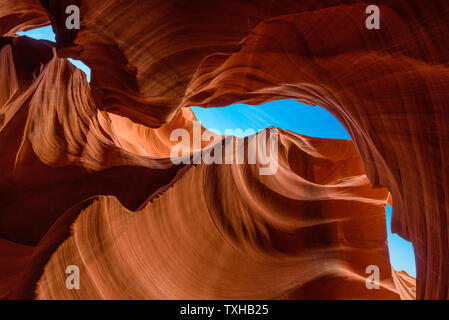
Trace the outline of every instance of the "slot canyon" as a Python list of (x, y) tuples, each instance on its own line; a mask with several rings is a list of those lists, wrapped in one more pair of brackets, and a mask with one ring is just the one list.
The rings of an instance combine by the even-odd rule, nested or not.
[[(356, 0), (150, 0), (0, 0), (0, 299), (448, 299), (449, 287), (448, 181), (449, 177), (449, 3), (445, 0), (373, 0), (381, 11), (380, 29), (368, 30), (365, 25), (367, 2)], [(221, 164), (173, 161), (169, 156), (176, 142), (169, 138), (175, 128), (193, 132), (196, 119), (191, 107), (224, 107), (238, 103), (257, 105), (286, 98), (326, 109), (345, 127), (352, 140), (317, 138), (278, 128), (278, 166), (275, 175), (259, 175), (260, 164), (239, 163)], [(391, 230), (412, 243), (416, 261), (416, 278), (392, 268), (389, 256), (385, 211), (388, 203), (393, 207)], [(37, 40), (16, 33), (51, 25), (57, 41)], [(70, 265), (80, 266), (81, 290), (67, 290), (65, 269)], [(377, 265), (380, 272), (380, 289), (366, 289), (366, 266)], [(231, 143), (248, 147), (251, 139), (209, 133), (224, 149)], [(80, 29), (66, 28), (66, 6), (75, 5), (80, 8)], [(195, 158), (211, 145), (206, 140), (197, 145), (189, 144), (189, 157)], [(68, 58), (80, 60), (91, 69), (91, 82)]]

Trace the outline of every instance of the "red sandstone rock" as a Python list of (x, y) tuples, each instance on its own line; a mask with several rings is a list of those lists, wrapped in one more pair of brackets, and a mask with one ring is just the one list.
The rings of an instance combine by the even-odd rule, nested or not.
[[(371, 189), (358, 155), (351, 141), (311, 138), (281, 130), (279, 152), (279, 169), (275, 175), (260, 176), (257, 165), (244, 164), (214, 165), (200, 164), (192, 167), (170, 188), (134, 213), (127, 210), (113, 197), (99, 197), (81, 212), (73, 227), (73, 235), (61, 245), (49, 261), (37, 287), (37, 299), (299, 299), (399, 299), (393, 282), (386, 241), (385, 214), (385, 202), (388, 192), (384, 189)], [(78, 265), (83, 275), (83, 290), (67, 290), (65, 284), (66, 274), (59, 272), (69, 265)], [(372, 263), (380, 267), (381, 290), (367, 290), (365, 268)]]
[(0, 36), (11, 36), (20, 31), (25, 31), (30, 29), (44, 26), (49, 24), (48, 16), (45, 10), (42, 6), (39, 0), (0, 0)]
[[(449, 196), (446, 189), (448, 173), (449, 121), (448, 23), (449, 7), (446, 1), (381, 1), (381, 30), (367, 30), (364, 26), (366, 5), (355, 1), (198, 1), (194, 3), (181, 1), (80, 1), (81, 29), (75, 33), (64, 28), (64, 1), (43, 1), (57, 36), (58, 56), (79, 58), (93, 69), (90, 87), (79, 72), (64, 60), (49, 56), (48, 43), (36, 42), (29, 47), (42, 56), (27, 64), (20, 57), (25, 51), (13, 49), (30, 40), (2, 39), (0, 101), (0, 148), (7, 151), (1, 155), (0, 235), (16, 244), (6, 242), (0, 247), (35, 246), (38, 258), (32, 259), (22, 282), (15, 280), (25, 267), (22, 259), (12, 279), (0, 279), (0, 287), (16, 292), (12, 297), (32, 297), (35, 284), (40, 278), (38, 296), (42, 298), (62, 297), (68, 293), (60, 290), (56, 268), (66, 262), (67, 251), (76, 259), (81, 254), (97, 254), (85, 266), (95, 274), (105, 269), (123, 276), (119, 265), (115, 270), (83, 233), (96, 227), (93, 237), (112, 242), (112, 231), (121, 230), (122, 223), (140, 219), (151, 229), (165, 222), (165, 229), (176, 235), (166, 245), (178, 244), (176, 236), (189, 230), (194, 190), (199, 198), (214, 195), (212, 203), (232, 205), (226, 196), (215, 192), (214, 184), (190, 187), (186, 181), (199, 181), (210, 175), (233, 181), (223, 170), (240, 171), (239, 167), (172, 166), (166, 158), (171, 145), (167, 136), (171, 129), (179, 126), (190, 128), (193, 117), (185, 108), (195, 104), (204, 107), (223, 106), (237, 102), (256, 104), (275, 99), (290, 98), (322, 106), (334, 114), (348, 130), (361, 157), (366, 174), (374, 187), (388, 187), (394, 199), (393, 230), (413, 242), (417, 261), (416, 296), (421, 299), (447, 299), (449, 294), (447, 209)], [(375, 255), (389, 284), (379, 294), (361, 291), (361, 264), (368, 255), (350, 258), (345, 267), (326, 250), (330, 271), (323, 276), (316, 270), (297, 275), (295, 291), (282, 291), (275, 283), (271, 289), (257, 291), (260, 283), (254, 280), (238, 293), (228, 292), (228, 297), (249, 297), (251, 285), (260, 297), (319, 298), (387, 298), (413, 296), (409, 279), (389, 270), (386, 247), (379, 244), (385, 232), (380, 222), (368, 235), (377, 241), (382, 254)], [(216, 272), (224, 277), (223, 283), (207, 278), (198, 291), (191, 290), (202, 262), (209, 266), (206, 249), (173, 250), (179, 261), (195, 256), (183, 270), (192, 277), (179, 280), (179, 287), (170, 286), (157, 268), (171, 267), (169, 259), (163, 256), (139, 292), (127, 292), (116, 278), (112, 289), (91, 289), (81, 298), (104, 297), (168, 297), (171, 289), (175, 297), (226, 297), (226, 274), (233, 269), (221, 260)], [(276, 251), (289, 250), (279, 243), (271, 256), (260, 243), (231, 234), (257, 217), (257, 212), (250, 209), (243, 220), (241, 211), (221, 211), (222, 223), (229, 219), (232, 227), (220, 224), (211, 231), (223, 233), (228, 242), (209, 244), (210, 250), (220, 248), (228, 258), (243, 253), (250, 257), (280, 262), (271, 270), (281, 270), (290, 258), (274, 260)], [(3, 34), (45, 23), (40, 7), (28, 18), (9, 21), (15, 6), (0, 8), (0, 26)], [(122, 234), (115, 245), (106, 248), (116, 257), (138, 233), (143, 244), (150, 240), (144, 236), (145, 225), (129, 222), (134, 234)], [(282, 221), (284, 208), (277, 210), (274, 197), (272, 203), (261, 205), (264, 222), (252, 225), (257, 234), (271, 223)], [(276, 175), (271, 182), (242, 200), (249, 206), (268, 199), (273, 185), (285, 186), (285, 180)], [(332, 207), (322, 211), (322, 219), (337, 213), (351, 215), (358, 235), (365, 225), (352, 216), (360, 211), (355, 200), (350, 209), (339, 211)], [(366, 185), (362, 195), (372, 207), (368, 212), (383, 215), (383, 208), (375, 194), (386, 189), (372, 190)], [(126, 253), (134, 274), (148, 265), (136, 266), (133, 261), (140, 255), (137, 248)], [(321, 235), (326, 243), (340, 242), (344, 235), (329, 231)], [(335, 273), (344, 278), (347, 287), (334, 288), (328, 276)], [(68, 234), (68, 227), (82, 210), (74, 226), (75, 234), (59, 247)], [(208, 243), (194, 232), (184, 243)], [(291, 161), (303, 162), (310, 155), (298, 151)], [(313, 153), (325, 153), (331, 163), (335, 155), (315, 146)], [(286, 176), (295, 175), (290, 162), (284, 159)], [(212, 216), (218, 212), (198, 210), (199, 217)], [(109, 219), (116, 224), (107, 227), (95, 218)], [(340, 179), (355, 174), (338, 169)], [(83, 240), (83, 249), (75, 250), (72, 243)], [(197, 225), (205, 232), (210, 231), (202, 219)], [(31, 217), (40, 217), (37, 224), (25, 224)], [(134, 218), (124, 207), (142, 213)], [(300, 182), (288, 192), (301, 192)], [(25, 258), (31, 250), (16, 249)], [(176, 208), (168, 213), (161, 209), (163, 205)], [(293, 144), (297, 145), (302, 137), (294, 135)], [(181, 202), (186, 196), (192, 202), (187, 206)], [(313, 269), (313, 258), (303, 264)], [(309, 172), (300, 171), (299, 176), (307, 179)], [(163, 219), (154, 221), (153, 213), (158, 213)], [(108, 281), (99, 275), (99, 282), (105, 285)], [(231, 188), (218, 182), (217, 188)], [(309, 211), (300, 211), (299, 220)], [(328, 181), (320, 186), (328, 191)], [(300, 242), (297, 249), (309, 247)], [(176, 279), (182, 275), (167, 272)], [(316, 165), (314, 156), (308, 163)], [(319, 197), (315, 201), (328, 204)]]

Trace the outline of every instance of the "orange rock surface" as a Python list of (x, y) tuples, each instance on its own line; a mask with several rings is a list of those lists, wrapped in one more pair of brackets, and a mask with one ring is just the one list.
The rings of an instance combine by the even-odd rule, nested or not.
[[(399, 299), (396, 288), (393, 283), (386, 241), (385, 216), (386, 189), (371, 189), (356, 151), (351, 141), (311, 138), (284, 131), (280, 134), (279, 167), (276, 175), (260, 176), (256, 165), (212, 165), (202, 164), (192, 167), (170, 188), (135, 212), (128, 211), (113, 197), (98, 197), (90, 201), (81, 212), (73, 227), (72, 236), (60, 246), (48, 263), (37, 287), (37, 299), (259, 299), (379, 299)], [(83, 288), (79, 290), (67, 290), (65, 283), (66, 274), (59, 272), (69, 265), (77, 265), (83, 273)], [(365, 268), (373, 263), (380, 267), (381, 290), (367, 290)]]
[[(74, 1), (45, 0), (40, 3), (20, 0), (0, 8), (1, 43), (0, 64), (0, 181), (0, 266), (0, 296), (7, 298), (349, 298), (375, 299), (414, 298), (414, 278), (391, 270), (386, 242), (385, 205), (389, 191), (393, 200), (393, 231), (413, 243), (417, 264), (416, 299), (447, 299), (449, 295), (447, 195), (449, 135), (448, 5), (447, 1), (391, 0), (380, 1), (381, 30), (366, 30), (366, 4), (358, 1), (195, 1), (75, 1), (81, 9), (81, 29), (77, 31), (65, 29), (65, 7)], [(173, 143), (168, 133), (179, 127), (191, 130), (194, 117), (188, 107), (195, 105), (205, 107), (225, 106), (237, 102), (255, 104), (287, 97), (328, 109), (346, 127), (354, 142), (317, 139), (280, 131), (279, 171), (273, 176), (256, 175), (257, 165), (173, 165), (168, 158)], [(49, 42), (10, 37), (14, 32), (51, 23), (56, 34), (56, 48)], [(64, 269), (69, 264), (78, 264), (85, 277), (83, 290), (66, 290)], [(365, 267), (373, 263), (381, 268), (381, 290), (365, 289)], [(80, 71), (67, 62), (66, 57), (82, 59), (92, 70), (92, 82), (88, 84)]]

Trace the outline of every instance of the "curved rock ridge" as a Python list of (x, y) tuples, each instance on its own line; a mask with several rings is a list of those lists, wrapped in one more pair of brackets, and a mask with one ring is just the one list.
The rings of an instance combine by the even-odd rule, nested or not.
[[(163, 133), (171, 131), (166, 128), (144, 130), (137, 125), (130, 125), (129, 120), (98, 111), (90, 95), (90, 89), (84, 74), (65, 59), (56, 58), (52, 42), (38, 41), (26, 37), (14, 38), (1, 38), (0, 59), (2, 66), (0, 70), (0, 100), (2, 104), (0, 111), (0, 163), (2, 169), (0, 176), (0, 234), (6, 262), (14, 248), (29, 254), (21, 260), (24, 264), (0, 265), (1, 269), (6, 268), (0, 279), (0, 287), (9, 290), (2, 290), (0, 297), (13, 297), (30, 298), (34, 296), (34, 287), (46, 261), (64, 238), (68, 236), (70, 225), (76, 217), (71, 207), (92, 197), (100, 195), (114, 195), (127, 209), (134, 210), (161, 192), (182, 175), (189, 165), (173, 165), (167, 150), (164, 154), (162, 146), (170, 141)], [(193, 113), (188, 109), (172, 122), (173, 126), (192, 130)], [(12, 278), (17, 280), (14, 286), (3, 285), (3, 281), (9, 284)], [(126, 141), (132, 137), (134, 141), (132, 150)]]
[(50, 21), (46, 11), (39, 0), (0, 0), (0, 36), (12, 36), (17, 32), (45, 26), (50, 24)]
[[(118, 138), (112, 124), (120, 121), (110, 121), (108, 114), (99, 112), (95, 107), (89, 93), (89, 86), (83, 73), (65, 60), (53, 56), (54, 48), (47, 46), (52, 58), (41, 62), (40, 67), (33, 65), (30, 73), (33, 77), (29, 87), (22, 92), (19, 81), (15, 81), (18, 77), (14, 70), (15, 63), (14, 48), (24, 42), (29, 51), (23, 60), (34, 54), (32, 50), (34, 45), (40, 46), (41, 42), (21, 37), (12, 40), (12, 46), (8, 44), (2, 48), (1, 55), (6, 60), (12, 63), (5, 76), (13, 79), (2, 83), (7, 94), (2, 110), (2, 144), (9, 148), (8, 152), (2, 156), (2, 167), (9, 169), (2, 171), (3, 198), (9, 200), (3, 202), (5, 224), (0, 227), (1, 233), (12, 240), (17, 239), (26, 244), (33, 244), (41, 237), (50, 224), (45, 217), (51, 220), (70, 207), (66, 197), (73, 197), (73, 203), (86, 199), (91, 195), (98, 195), (101, 189), (106, 188), (106, 194), (121, 193), (125, 185), (114, 186), (103, 182), (113, 177), (128, 176), (129, 183), (143, 174), (153, 175), (155, 171), (159, 172), (152, 182), (153, 188), (165, 186), (182, 166), (174, 166), (168, 157), (162, 158), (143, 157), (139, 154), (129, 152), (113, 141)], [(23, 230), (19, 233), (13, 226), (21, 224), (19, 220), (26, 220), (30, 207), (40, 219), (39, 224), (31, 226), (32, 230)], [(130, 194), (122, 199), (127, 207), (136, 209), (143, 198)], [(42, 193), (55, 196), (54, 209), (49, 211), (48, 204), (40, 201)], [(27, 190), (24, 199), (13, 197), (20, 190)], [(59, 207), (57, 199), (66, 194), (59, 204), (65, 207)], [(64, 188), (78, 189), (78, 192), (69, 191)], [(102, 174), (97, 173), (110, 171), (108, 175)], [(27, 78), (20, 74), (22, 80)], [(144, 193), (146, 199), (148, 189)], [(43, 189), (44, 184), (49, 190)]]
[(402, 300), (412, 300), (416, 299), (416, 279), (407, 274), (405, 271), (398, 271), (392, 270), (393, 279), (397, 290), (400, 295)]
[(181, 1), (109, 1), (99, 3), (80, 0), (81, 28), (76, 34), (64, 29), (64, 12), (47, 4), (57, 34), (59, 55), (79, 58), (92, 68), (92, 93), (98, 107), (119, 114), (151, 127), (157, 127), (171, 120), (180, 108), (196, 105), (204, 107), (223, 106), (238, 102), (256, 104), (275, 99), (293, 98), (312, 105), (320, 105), (335, 115), (348, 130), (362, 158), (367, 175), (373, 186), (387, 187), (395, 200), (393, 211), (393, 231), (413, 242), (417, 264), (417, 297), (423, 299), (447, 299), (449, 295), (449, 269), (447, 214), (449, 196), (445, 187), (449, 175), (447, 160), (449, 121), (448, 105), (449, 79), (448, 64), (449, 52), (447, 43), (449, 6), (446, 0), (438, 0), (427, 3), (417, 0), (390, 0), (378, 1), (381, 14), (380, 30), (368, 30), (365, 25), (367, 3), (360, 1), (197, 1), (194, 5)]
[[(385, 215), (385, 203), (388, 193), (387, 189), (372, 189), (364, 173), (360, 159), (351, 141), (313, 138), (279, 130), (279, 169), (275, 175), (260, 176), (258, 166), (249, 164), (208, 165), (203, 163), (192, 167), (169, 189), (136, 212), (130, 212), (113, 197), (99, 196), (82, 210), (72, 228), (72, 235), (58, 248), (49, 261), (37, 286), (37, 299), (343, 299), (400, 299), (393, 281), (386, 240)], [(77, 265), (83, 275), (82, 290), (67, 290), (63, 271), (67, 265)], [(367, 290), (365, 267), (373, 264), (380, 268), (380, 290)], [(231, 137), (225, 140), (224, 147), (229, 143), (241, 138)]]

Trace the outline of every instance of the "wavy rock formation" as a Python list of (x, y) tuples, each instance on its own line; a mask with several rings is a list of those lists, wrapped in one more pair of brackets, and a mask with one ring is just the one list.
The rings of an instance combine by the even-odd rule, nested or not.
[[(73, 227), (72, 236), (61, 245), (49, 261), (37, 287), (37, 298), (42, 299), (245, 299), (282, 299), (321, 298), (394, 299), (400, 298), (393, 283), (386, 241), (385, 216), (385, 202), (388, 192), (384, 189), (372, 189), (364, 173), (360, 159), (351, 141), (311, 138), (283, 131), (279, 135), (279, 168), (276, 175), (259, 176), (258, 166), (247, 164), (238, 165), (200, 164), (191, 168), (169, 189), (136, 212), (127, 211), (114, 197), (98, 197), (83, 208)], [(65, 285), (66, 274), (59, 272), (69, 265), (78, 265), (83, 275), (83, 289), (68, 291)], [(367, 290), (365, 268), (372, 264), (379, 265), (381, 276), (381, 290)], [(229, 137), (226, 143), (236, 138)]]
[(0, 36), (13, 36), (16, 32), (29, 30), (30, 29), (44, 26), (49, 24), (48, 16), (45, 10), (42, 6), (40, 0), (19, 0), (15, 1), (7, 0), (0, 0)]
[[(11, 298), (359, 298), (414, 298), (413, 279), (390, 269), (385, 241), (384, 204), (389, 190), (394, 200), (392, 230), (413, 243), (417, 264), (416, 299), (445, 299), (449, 298), (448, 201), (449, 99), (449, 50), (447, 42), (449, 7), (447, 1), (393, 0), (378, 1), (381, 13), (381, 30), (366, 30), (366, 4), (359, 1), (292, 1), (154, 1), (122, 0), (92, 1), (3, 1), (0, 11), (1, 35), (10, 36), (16, 31), (51, 23), (56, 35), (56, 44), (24, 38), (1, 38), (0, 101), (0, 174), (0, 261), (13, 261), (11, 265), (1, 262), (0, 296)], [(254, 104), (287, 97), (328, 109), (346, 128), (355, 142), (340, 142), (308, 138), (280, 131), (280, 167), (276, 176), (258, 177), (248, 165), (173, 165), (167, 157), (173, 143), (168, 133), (179, 127), (192, 131), (191, 105), (206, 107), (224, 106), (238, 102)], [(84, 291), (63, 291), (65, 264), (77, 262), (90, 275)], [(382, 290), (365, 290), (362, 265), (376, 264), (381, 268)], [(81, 11), (81, 30), (65, 29), (65, 6), (77, 3)], [(92, 81), (89, 86), (80, 72), (63, 58), (79, 58), (92, 69)], [(132, 293), (125, 282), (138, 280)], [(371, 189), (363, 173), (376, 189)]]
[[(54, 49), (49, 42), (36, 41), (25, 37), (15, 38), (2, 38), (3, 46), (0, 52), (1, 61), (8, 67), (1, 69), (2, 98), (0, 142), (1, 149), (5, 151), (0, 156), (2, 170), (0, 184), (0, 237), (18, 244), (41, 247), (43, 239), (47, 242), (42, 251), (64, 239), (64, 233), (53, 238), (47, 232), (52, 228), (56, 233), (69, 232), (70, 219), (62, 223), (67, 224), (65, 229), (55, 230), (62, 214), (76, 204), (96, 195), (113, 195), (128, 208), (134, 210), (173, 182), (188, 167), (182, 164), (176, 166), (167, 158), (155, 158), (132, 153), (121, 147), (121, 139), (114, 129), (116, 121), (111, 120), (107, 114), (97, 111), (90, 97), (89, 87), (84, 74), (64, 59), (56, 58)], [(27, 270), (28, 274), (42, 271), (43, 265), (37, 269)], [(27, 284), (28, 296), (33, 295), (33, 289)]]
[(393, 270), (392, 272), (394, 283), (398, 293), (400, 294), (401, 299), (406, 300), (412, 300), (416, 299), (416, 279), (407, 274), (405, 271), (397, 271)]

